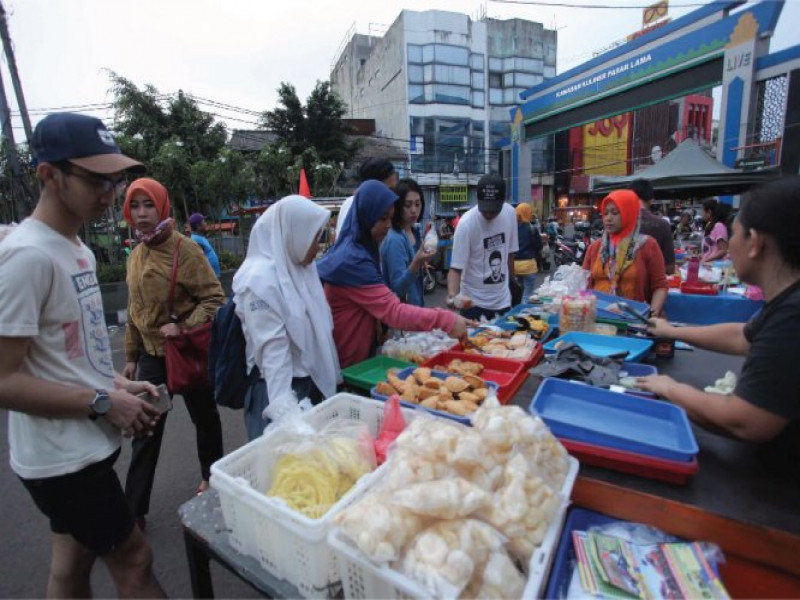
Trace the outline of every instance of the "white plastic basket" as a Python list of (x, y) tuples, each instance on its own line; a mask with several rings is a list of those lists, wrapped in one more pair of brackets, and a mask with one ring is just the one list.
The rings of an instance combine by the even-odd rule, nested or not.
[[(320, 519), (312, 519), (291, 509), (279, 500), (266, 496), (264, 492), (271, 482), (272, 449), (295, 437), (278, 429), (270, 432), (227, 455), (212, 465), (210, 483), (219, 493), (223, 516), (228, 529), (230, 544), (240, 553), (257, 558), (264, 569), (295, 586), (306, 597), (327, 597), (337, 594), (340, 579), (336, 555), (326, 542), (333, 517), (362, 496), (379, 476), (381, 468), (363, 477)], [(342, 419), (352, 419), (364, 422), (376, 437), (382, 424), (385, 403), (351, 394), (337, 394), (305, 413), (304, 420), (318, 430), (330, 422)], [(410, 409), (401, 409), (406, 420), (410, 422), (416, 414)]]
[[(388, 599), (403, 598), (414, 598), (427, 599), (432, 597), (431, 592), (404, 574), (384, 564), (374, 563), (367, 558), (344, 536), (339, 528), (333, 527), (329, 535), (329, 544), (337, 554), (345, 598), (358, 599), (384, 598)], [(569, 470), (560, 492), (562, 502), (559, 510), (551, 522), (541, 544), (534, 553), (530, 561), (528, 579), (522, 595), (527, 599), (540, 598), (559, 541), (570, 496), (578, 473), (579, 463), (574, 457), (568, 456)]]

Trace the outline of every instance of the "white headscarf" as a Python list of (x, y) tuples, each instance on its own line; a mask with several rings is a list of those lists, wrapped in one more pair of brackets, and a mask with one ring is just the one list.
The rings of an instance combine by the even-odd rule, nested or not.
[(340, 371), (337, 352), (333, 339), (333, 320), (314, 262), (305, 267), (300, 265), (320, 231), (330, 218), (330, 211), (299, 195), (291, 195), (282, 199), (269, 208), (256, 222), (251, 232), (246, 259), (234, 276), (232, 288), (235, 295), (249, 289), (282, 315), (288, 335), (292, 343), (299, 348), (303, 366), (310, 375), (315, 384), (326, 398), (335, 393)]

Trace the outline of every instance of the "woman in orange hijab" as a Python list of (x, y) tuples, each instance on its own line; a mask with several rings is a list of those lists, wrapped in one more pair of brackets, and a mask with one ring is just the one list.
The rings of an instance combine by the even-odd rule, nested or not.
[(583, 267), (590, 272), (590, 288), (636, 301), (649, 302), (652, 315), (660, 315), (667, 296), (667, 285), (664, 259), (657, 242), (652, 238), (639, 232), (639, 218), (640, 204), (637, 195), (629, 190), (617, 190), (612, 192), (602, 201), (601, 210), (603, 217), (604, 233), (602, 238), (592, 243), (587, 252)]

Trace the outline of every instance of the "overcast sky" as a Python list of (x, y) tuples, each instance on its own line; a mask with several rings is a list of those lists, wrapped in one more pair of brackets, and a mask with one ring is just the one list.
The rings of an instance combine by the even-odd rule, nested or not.
[[(531, 19), (558, 29), (558, 73), (591, 59), (592, 53), (641, 28), (642, 6), (652, 4), (654, 0), (559, 0), (585, 6), (579, 9), (545, 5), (556, 0), (543, 0), (537, 5), (447, 0), (404, 0), (398, 3), (379, 0), (126, 0), (3, 0), (27, 104), (34, 124), (44, 115), (43, 109), (106, 104), (112, 99), (106, 68), (114, 71), (139, 85), (152, 84), (162, 93), (173, 93), (180, 89), (202, 98), (256, 112), (273, 109), (280, 81), (293, 82), (304, 101), (318, 79), (328, 79), (332, 61), (352, 24), (359, 33), (380, 33), (393, 22), (403, 8), (413, 10), (442, 9), (474, 15), (484, 9), (489, 17)], [(798, 44), (796, 28), (800, 21), (800, 0), (787, 0), (772, 45), (772, 52)], [(225, 120), (229, 127), (252, 128), (257, 118), (252, 115), (204, 106), (205, 110), (244, 121)], [(677, 19), (708, 0), (670, 0), (670, 16)], [(4, 59), (2, 67), (6, 90), (13, 111), (17, 107)], [(598, 4), (640, 8), (590, 9), (586, 7)], [(112, 112), (101, 108), (92, 114), (110, 120)], [(21, 127), (15, 130), (17, 142), (24, 141)]]

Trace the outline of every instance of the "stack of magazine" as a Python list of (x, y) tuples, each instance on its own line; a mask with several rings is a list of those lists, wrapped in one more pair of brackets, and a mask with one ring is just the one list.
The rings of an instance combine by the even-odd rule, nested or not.
[(729, 597), (715, 570), (709, 563), (703, 553), (701, 545), (697, 543), (661, 543), (645, 545), (634, 544), (619, 538), (591, 531), (572, 531), (573, 541), (581, 585), (585, 594), (595, 598), (629, 599), (638, 598), (645, 600), (691, 598), (725, 599)]

